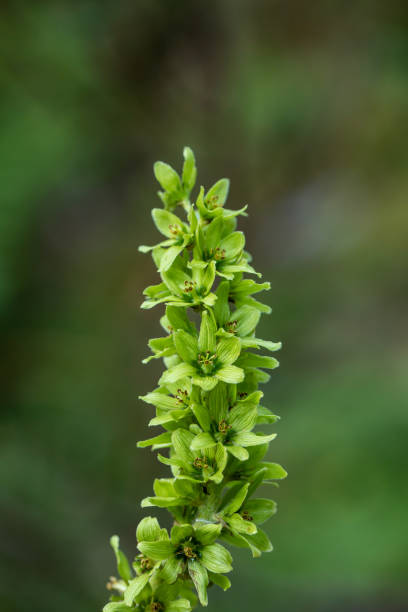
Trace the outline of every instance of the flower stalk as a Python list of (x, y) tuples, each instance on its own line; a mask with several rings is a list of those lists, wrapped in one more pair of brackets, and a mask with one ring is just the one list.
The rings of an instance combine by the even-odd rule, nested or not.
[[(286, 471), (278, 464), (264, 460), (267, 450), (276, 433), (262, 433), (257, 429), (260, 424), (273, 425), (279, 418), (260, 403), (264, 395), (257, 387), (271, 378), (264, 370), (274, 370), (279, 364), (274, 357), (258, 354), (260, 348), (272, 352), (281, 348), (281, 343), (257, 339), (255, 330), (262, 313), (270, 313), (270, 308), (252, 296), (271, 287), (268, 283), (258, 283), (244, 274), (260, 276), (251, 265), (243, 233), (236, 230), (237, 216), (246, 214), (246, 207), (236, 211), (225, 208), (229, 187), (228, 179), (221, 179), (206, 193), (202, 186), (193, 205), (191, 198), (197, 172), (192, 149), (185, 147), (182, 176), (167, 164), (158, 161), (153, 168), (161, 189), (158, 194), (165, 208), (152, 210), (153, 222), (165, 239), (153, 247), (141, 246), (140, 252), (151, 252), (160, 276), (160, 283), (147, 288), (142, 308), (147, 309), (162, 304), (166, 307), (160, 322), (166, 335), (148, 341), (152, 355), (144, 360), (163, 359), (165, 369), (155, 390), (139, 398), (156, 408), (149, 425), (165, 431), (138, 443), (139, 448), (151, 447), (158, 452), (158, 460), (170, 468), (172, 477), (156, 479), (153, 485), (154, 495), (142, 500), (142, 507), (166, 508), (174, 520), (171, 531), (161, 528), (156, 518), (146, 515), (135, 530), (138, 551), (131, 565), (120, 548), (118, 535), (111, 538), (119, 576), (110, 578), (107, 587), (112, 595), (102, 611), (189, 612), (199, 603), (205, 607), (208, 603), (207, 588), (213, 584), (226, 591), (231, 583), (226, 574), (232, 571), (232, 557), (225, 545), (248, 548), (255, 558), (273, 549), (269, 539), (260, 526), (276, 512), (276, 502), (256, 495), (258, 488), (286, 477)], [(182, 217), (173, 212), (181, 208)]]

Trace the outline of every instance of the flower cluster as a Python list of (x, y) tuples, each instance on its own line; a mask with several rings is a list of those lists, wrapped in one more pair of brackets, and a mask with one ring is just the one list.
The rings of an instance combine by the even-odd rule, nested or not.
[[(255, 495), (261, 484), (277, 485), (276, 481), (287, 476), (282, 466), (264, 459), (270, 443), (277, 434), (258, 432), (257, 425), (275, 423), (278, 417), (260, 403), (264, 394), (257, 387), (270, 379), (266, 371), (278, 367), (276, 358), (256, 352), (262, 349), (272, 352), (281, 348), (280, 343), (258, 339), (254, 333), (261, 315), (271, 310), (252, 296), (269, 288), (269, 283), (259, 283), (243, 274), (260, 275), (253, 269), (243, 233), (236, 230), (237, 215), (245, 215), (245, 207), (237, 211), (225, 209), (230, 181), (222, 178), (206, 193), (202, 186), (194, 204), (189, 198), (197, 177), (193, 152), (186, 146), (181, 178), (168, 164), (157, 162), (153, 168), (162, 189), (159, 193), (164, 209), (153, 209), (152, 214), (156, 227), (166, 239), (151, 247), (141, 246), (141, 252), (151, 252), (162, 282), (146, 289), (142, 309), (164, 303), (165, 312), (160, 321), (166, 335), (148, 341), (152, 355), (143, 361), (162, 358), (166, 368), (160, 379), (158, 388), (140, 398), (157, 409), (149, 425), (162, 427), (165, 431), (137, 444), (141, 448), (150, 446), (158, 452), (158, 460), (171, 468), (172, 477), (154, 480), (154, 495), (143, 500), (142, 507), (167, 508), (175, 521), (170, 533), (159, 526), (157, 518), (147, 517), (140, 522), (136, 532), (138, 553), (131, 566), (119, 546), (119, 538), (114, 535), (110, 541), (116, 555), (119, 578), (111, 577), (107, 585), (112, 599), (104, 608), (104, 612), (134, 611), (179, 612), (192, 610), (198, 601), (204, 606), (208, 604), (207, 587), (214, 584), (225, 590), (231, 585), (225, 574), (232, 570), (232, 556), (224, 544), (248, 548), (255, 557), (273, 549), (268, 537), (260, 526), (276, 512), (275, 501)], [(172, 211), (182, 206), (183, 220)]]

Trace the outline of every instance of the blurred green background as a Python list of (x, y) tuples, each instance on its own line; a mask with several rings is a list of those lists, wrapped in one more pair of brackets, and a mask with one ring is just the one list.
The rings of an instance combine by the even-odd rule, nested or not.
[[(402, 0), (294, 1), (85, 0), (81, 1), (3, 2), (0, 24), (0, 146), (1, 210), (0, 303), (3, 357), (0, 481), (1, 566), (0, 609), (5, 612), (85, 612), (101, 609), (107, 598), (104, 582), (115, 569), (108, 538), (119, 532), (125, 551), (135, 553), (134, 527), (141, 516), (140, 499), (150, 493), (154, 476), (168, 474), (149, 451), (135, 449), (135, 442), (148, 434), (149, 407), (136, 399), (153, 388), (162, 364), (141, 365), (148, 338), (159, 334), (159, 310), (139, 311), (143, 287), (157, 281), (153, 262), (136, 247), (158, 241), (149, 210), (159, 204), (151, 163), (160, 158), (180, 168), (182, 147), (190, 144), (197, 156), (200, 182), (208, 187), (223, 175), (231, 178), (230, 208), (249, 204), (250, 217), (240, 220), (257, 267), (273, 285), (266, 298), (275, 311), (261, 323), (260, 336), (284, 342), (280, 367), (264, 389), (268, 406), (282, 416), (270, 457), (286, 466), (291, 477), (275, 492), (280, 510), (267, 526), (276, 550), (254, 561), (245, 550), (234, 553), (233, 589), (211, 592), (210, 610), (339, 611), (407, 611), (408, 529), (407, 444), (408, 410), (406, 298), (408, 294), (407, 247), (408, 4)], [(166, 511), (157, 512), (166, 524)]]

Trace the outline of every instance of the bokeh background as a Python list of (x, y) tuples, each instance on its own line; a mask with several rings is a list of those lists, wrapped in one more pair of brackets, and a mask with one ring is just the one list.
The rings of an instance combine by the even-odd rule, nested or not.
[[(208, 187), (222, 176), (231, 177), (230, 208), (249, 204), (250, 217), (240, 220), (256, 265), (273, 285), (266, 298), (275, 311), (261, 323), (260, 336), (284, 341), (280, 366), (265, 389), (266, 404), (282, 416), (269, 458), (285, 465), (291, 476), (276, 492), (280, 512), (267, 525), (276, 550), (254, 562), (246, 551), (236, 551), (232, 590), (211, 592), (211, 610), (398, 612), (408, 609), (407, 447), (408, 409), (406, 300), (408, 292), (407, 247), (408, 4), (402, 0), (302, 1), (85, 0), (3, 2), (0, 24), (0, 142), (1, 210), (0, 304), (3, 354), (0, 464), (1, 576), (0, 607), (3, 612), (97, 612), (106, 601), (105, 580), (115, 569), (108, 538), (117, 532), (128, 555), (135, 553), (134, 527), (141, 516), (140, 499), (150, 493), (153, 477), (167, 473), (150, 452), (135, 449), (135, 442), (148, 435), (149, 407), (136, 399), (154, 387), (162, 364), (141, 365), (148, 337), (159, 335), (159, 310), (140, 311), (142, 289), (157, 280), (151, 257), (137, 253), (138, 244), (154, 244), (158, 238), (148, 211), (159, 202), (151, 169), (158, 158), (180, 167), (182, 148), (186, 143), (196, 151), (200, 182)], [(157, 510), (164, 524), (166, 511)]]

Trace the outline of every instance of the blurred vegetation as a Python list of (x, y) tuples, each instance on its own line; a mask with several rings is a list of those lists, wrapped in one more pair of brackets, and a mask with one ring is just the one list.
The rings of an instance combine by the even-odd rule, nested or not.
[(182, 145), (192, 145), (206, 186), (223, 174), (232, 180), (230, 207), (250, 204), (250, 217), (241, 222), (257, 266), (274, 287), (268, 296), (274, 311), (260, 330), (261, 337), (284, 340), (280, 369), (265, 389), (267, 404), (283, 416), (271, 458), (281, 461), (291, 476), (275, 494), (281, 510), (268, 526), (276, 551), (254, 563), (245, 551), (235, 552), (234, 586), (228, 593), (211, 593), (212, 609), (269, 610), (400, 612), (407, 609), (406, 578), (408, 555), (406, 460), (408, 410), (406, 301), (408, 290), (406, 268), (407, 246), (408, 5), (403, 1), (304, 2), (226, 0), (221, 2), (147, 0), (4, 2), (0, 24), (1, 212), (0, 303), (3, 357), (0, 485), (2, 572), (0, 603), (4, 612), (85, 612), (99, 609), (105, 600), (104, 583), (115, 567), (107, 538), (118, 531), (126, 551), (132, 554), (140, 499), (150, 493), (152, 477), (166, 472), (149, 452), (135, 449), (135, 441), (146, 436), (150, 410), (136, 398), (153, 387), (160, 365), (141, 366), (147, 339), (158, 332), (158, 312), (140, 312), (141, 289), (155, 281), (153, 264), (136, 247), (158, 241), (148, 213), (157, 201), (151, 163), (161, 158), (179, 167)]

